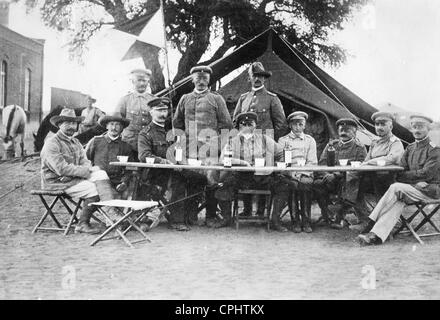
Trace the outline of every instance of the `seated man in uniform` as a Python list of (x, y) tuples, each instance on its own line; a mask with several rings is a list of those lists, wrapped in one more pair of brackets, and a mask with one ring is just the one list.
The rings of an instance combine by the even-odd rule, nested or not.
[[(75, 229), (75, 232), (94, 233), (100, 233), (99, 228), (92, 227), (89, 223), (92, 213), (96, 209), (88, 205), (93, 202), (109, 200), (113, 198), (112, 190), (109, 178), (106, 172), (97, 166), (92, 166), (90, 161), (87, 159), (85, 151), (79, 141), (73, 136), (77, 129), (78, 124), (83, 120), (83, 117), (76, 117), (75, 113), (73, 109), (64, 108), (59, 115), (54, 116), (49, 120), (54, 126), (59, 127), (59, 131), (53, 136), (46, 141), (41, 152), (42, 172), (42, 189), (65, 191), (65, 193), (73, 198), (84, 198), (83, 208), (79, 218), (79, 222)], [(109, 208), (103, 207), (110, 213)]]
[[(315, 176), (314, 186), (313, 188), (317, 196), (317, 200), (321, 210), (322, 219), (326, 224), (330, 224), (330, 218), (328, 206), (330, 203), (330, 193), (337, 193), (342, 189), (341, 196), (342, 200), (353, 202), (353, 195), (357, 195), (357, 191), (360, 177), (356, 174), (350, 175), (344, 180), (344, 174), (340, 172), (318, 172)], [(363, 162), (367, 153), (365, 146), (356, 138), (357, 126), (356, 121), (352, 119), (341, 119), (336, 122), (338, 130), (339, 139), (332, 141), (327, 145), (322, 153), (318, 163), (320, 165), (327, 165), (327, 156), (330, 143), (335, 149), (335, 161), (337, 165), (340, 159), (345, 159), (349, 161), (356, 161)], [(344, 224), (344, 212), (351, 207), (344, 202), (336, 217), (335, 221), (331, 225), (335, 228), (341, 228)]]
[[(378, 111), (373, 114), (371, 118), (374, 121), (376, 133), (380, 138), (373, 140), (371, 144), (363, 165), (381, 165), (385, 166), (392, 165), (399, 165), (404, 149), (403, 144), (392, 132), (394, 117), (391, 113)], [(360, 181), (358, 194), (355, 208), (356, 214), (360, 223), (355, 225), (350, 226), (350, 229), (359, 231), (365, 228), (368, 218), (369, 213), (366, 207), (365, 200), (365, 193), (370, 192), (380, 199), (395, 179), (395, 174), (391, 172), (372, 172), (365, 172), (360, 174)]]
[[(288, 230), (280, 223), (280, 215), (288, 197), (288, 188), (287, 184), (282, 182), (277, 176), (269, 174), (248, 172), (221, 171), (218, 180), (222, 185), (216, 190), (215, 195), (219, 202), (223, 219), (216, 227), (224, 227), (230, 225), (231, 221), (231, 207), (233, 196), (238, 188), (266, 189), (272, 190), (273, 198), (272, 225), (275, 230), (283, 232)], [(236, 124), (239, 130), (239, 134), (231, 139), (231, 146), (226, 145), (220, 158), (220, 162), (224, 159), (226, 148), (231, 148), (232, 154), (232, 165), (255, 166), (255, 158), (264, 158), (266, 166), (273, 166), (274, 160), (279, 161), (283, 159), (283, 150), (279, 144), (269, 137), (255, 131), (257, 124), (257, 114), (253, 112), (245, 112), (238, 115)]]
[[(93, 166), (97, 166), (106, 172), (109, 177), (113, 187), (120, 193), (126, 191), (130, 176), (126, 172), (125, 167), (112, 166), (108, 163), (118, 161), (118, 156), (128, 156), (128, 161), (135, 161), (132, 148), (127, 142), (122, 141), (121, 136), (122, 130), (129, 125), (130, 120), (123, 118), (118, 115), (110, 116), (104, 115), (97, 121), (101, 126), (107, 129), (107, 132), (99, 136), (96, 136), (90, 140), (86, 147), (86, 152), (87, 158), (91, 161)], [(119, 194), (115, 194), (115, 197), (120, 197)], [(126, 199), (126, 196), (121, 197)]]
[[(300, 111), (296, 111), (289, 115), (287, 119), (289, 125), (291, 129), (290, 133), (279, 139), (279, 143), (284, 150), (286, 151), (290, 151), (291, 157), (290, 161), (285, 158), (285, 162), (291, 162), (294, 165), (298, 165), (298, 159), (305, 159), (305, 165), (317, 165), (317, 153), (316, 142), (314, 138), (304, 133), (304, 131), (308, 117), (307, 113)], [(287, 183), (291, 186), (293, 190), (306, 191), (311, 191), (313, 183), (313, 172), (299, 172), (295, 171), (284, 175), (287, 177)], [(308, 221), (308, 217), (305, 215), (301, 217), (302, 222), (295, 220), (293, 228), (293, 231), (297, 233), (302, 231), (309, 232), (313, 232), (310, 225), (312, 221)], [(283, 155), (286, 157), (287, 152)]]
[(406, 170), (397, 175), (397, 182), (391, 185), (372, 212), (369, 217), (370, 220), (366, 228), (358, 238), (361, 244), (369, 245), (374, 244), (381, 244), (386, 240), (399, 219), (407, 202), (422, 201), (427, 201), (440, 198), (440, 148), (431, 142), (428, 135), (432, 121), (429, 117), (421, 116), (410, 116), (411, 131), (416, 141), (408, 146), (403, 155), (401, 160), (401, 164)]
[[(152, 119), (152, 122), (144, 129), (140, 132), (138, 143), (139, 160), (144, 163), (147, 158), (154, 158), (154, 163), (167, 164), (173, 164), (172, 159), (174, 159), (171, 147), (172, 141), (167, 141), (167, 133), (165, 129), (165, 122), (167, 118), (170, 101), (166, 98), (154, 98), (148, 102)], [(157, 197), (168, 189), (171, 191), (171, 195), (170, 202), (181, 200), (185, 197), (185, 188), (190, 195), (200, 191), (206, 183), (206, 177), (186, 170), (179, 172), (166, 169), (145, 170), (141, 179), (151, 185), (157, 186), (161, 189), (152, 197)], [(180, 231), (186, 231), (190, 230), (189, 226), (186, 224), (187, 220), (186, 214), (193, 199), (189, 199), (186, 201), (180, 201), (169, 207), (170, 215), (168, 218), (170, 228)]]

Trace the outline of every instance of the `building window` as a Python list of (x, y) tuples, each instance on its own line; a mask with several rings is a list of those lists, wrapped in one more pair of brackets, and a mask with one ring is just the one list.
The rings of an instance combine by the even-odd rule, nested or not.
[(0, 106), (2, 107), (6, 106), (7, 88), (7, 63), (6, 61), (2, 61), (0, 68), (1, 75), (0, 92)]
[(30, 110), (31, 84), (31, 71), (28, 67), (25, 71), (25, 81), (24, 100), (24, 110), (28, 111)]

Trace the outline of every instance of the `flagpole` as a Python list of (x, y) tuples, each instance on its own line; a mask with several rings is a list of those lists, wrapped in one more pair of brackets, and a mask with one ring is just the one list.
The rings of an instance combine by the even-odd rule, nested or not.
[(170, 90), (168, 90), (168, 97), (170, 101), (171, 115), (171, 123), (173, 134), (175, 134), (174, 130), (173, 119), (173, 104), (171, 94), (172, 85), (170, 77), (170, 73), (168, 57), (168, 52), (166, 34), (165, 16), (164, 11), (164, 4), (163, 0), (160, 0), (160, 10), (162, 10), (163, 30), (164, 45), (165, 55), (166, 67), (167, 71), (168, 85), (170, 88)]

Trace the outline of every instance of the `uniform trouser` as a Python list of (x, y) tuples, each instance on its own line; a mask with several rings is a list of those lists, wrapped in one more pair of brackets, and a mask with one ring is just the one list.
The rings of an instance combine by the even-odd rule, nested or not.
[(287, 203), (288, 195), (288, 185), (282, 181), (282, 180), (279, 176), (269, 175), (254, 175), (254, 173), (250, 173), (222, 171), (219, 177), (219, 181), (224, 185), (215, 192), (215, 197), (221, 201), (229, 201), (231, 205), (234, 196), (238, 189), (246, 188), (259, 189), (267, 189), (272, 191), (274, 204), (277, 203), (277, 206), (274, 205), (274, 207), (273, 216), (276, 220), (281, 213), (280, 202)]
[(411, 185), (402, 183), (395, 183), (390, 186), (388, 190), (380, 200), (368, 218), (376, 222), (371, 231), (379, 237), (384, 242), (398, 221), (400, 216), (403, 212), (404, 207), (406, 206), (406, 202), (419, 201), (426, 201), (433, 200)]
[(359, 219), (364, 220), (368, 219), (367, 215), (364, 216), (365, 212), (367, 212), (365, 201), (365, 193), (373, 193), (377, 200), (383, 196), (390, 186), (395, 180), (395, 174), (391, 173), (381, 172), (366, 172), (360, 174), (359, 188), (356, 203), (360, 210), (356, 210)]
[(321, 210), (321, 215), (325, 218), (329, 217), (328, 205), (330, 204), (330, 194), (338, 193), (341, 187), (343, 182), (342, 177), (339, 177), (331, 181), (325, 181), (321, 178), (314, 180), (313, 185), (313, 189), (316, 195), (317, 201), (319, 206)]
[[(107, 173), (103, 170), (99, 170), (91, 173), (89, 178), (78, 183), (66, 189), (65, 193), (73, 198), (82, 198), (86, 199), (99, 196), (98, 191), (96, 186), (96, 182), (102, 180), (109, 180)], [(93, 213), (94, 209), (84, 204), (79, 219), (80, 222), (89, 222), (92, 213)]]
[(357, 198), (358, 194), (360, 180), (360, 176), (359, 172), (350, 172), (350, 171), (346, 173), (346, 176), (345, 181), (342, 185), (341, 196), (341, 198), (348, 201), (353, 204), (356, 203)]

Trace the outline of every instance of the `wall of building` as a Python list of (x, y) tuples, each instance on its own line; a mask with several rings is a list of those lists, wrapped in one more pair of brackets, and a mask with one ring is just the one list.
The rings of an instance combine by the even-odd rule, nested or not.
[[(22, 106), (27, 112), (29, 120), (41, 122), (42, 113), (43, 68), (44, 40), (31, 39), (17, 33), (1, 25), (0, 26), (0, 66), (4, 60), (7, 64), (6, 102), (6, 105), (15, 104)], [(29, 110), (25, 107), (26, 77), (27, 70), (30, 70), (30, 81)]]

